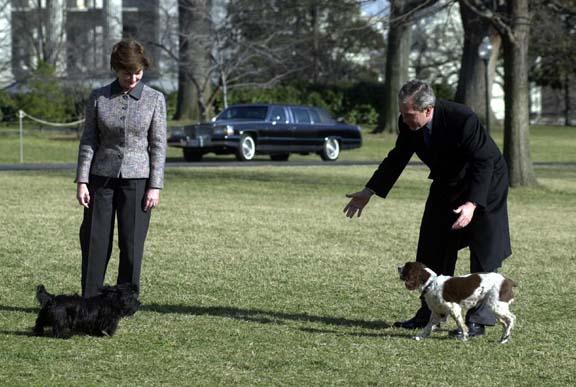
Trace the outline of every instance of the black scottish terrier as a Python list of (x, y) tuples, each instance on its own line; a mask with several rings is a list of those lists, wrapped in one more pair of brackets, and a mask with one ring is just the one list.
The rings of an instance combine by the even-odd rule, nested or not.
[(76, 294), (72, 295), (53, 295), (47, 292), (43, 284), (37, 287), (36, 297), (41, 306), (33, 332), (39, 336), (43, 335), (45, 326), (52, 326), (52, 335), (57, 338), (67, 339), (78, 333), (94, 336), (111, 336), (115, 333), (120, 319), (134, 314), (138, 309), (140, 305), (137, 286), (130, 284), (122, 284), (114, 286), (105, 286), (100, 288), (98, 295), (88, 298), (84, 298)]

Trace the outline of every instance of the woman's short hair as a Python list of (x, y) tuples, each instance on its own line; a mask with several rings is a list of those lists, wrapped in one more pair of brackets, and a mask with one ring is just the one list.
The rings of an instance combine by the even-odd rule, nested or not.
[(402, 86), (398, 94), (399, 103), (403, 104), (407, 103), (412, 97), (413, 100), (413, 106), (415, 110), (422, 111), (430, 106), (434, 107), (436, 98), (433, 89), (426, 81), (416, 80), (409, 81)]
[(151, 60), (146, 54), (144, 46), (138, 41), (131, 39), (124, 39), (113, 46), (110, 61), (111, 68), (115, 71), (122, 71), (136, 72), (140, 70), (147, 70), (151, 65)]

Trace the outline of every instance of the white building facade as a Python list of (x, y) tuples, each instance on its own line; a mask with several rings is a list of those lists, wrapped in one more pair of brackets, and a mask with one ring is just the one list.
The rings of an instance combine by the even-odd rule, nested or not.
[(3, 0), (7, 2), (0, 10), (0, 87), (5, 88), (21, 80), (25, 80), (42, 60), (55, 66), (57, 75), (67, 81), (85, 81), (89, 83), (97, 83), (113, 77), (109, 64), (109, 57), (112, 45), (122, 38), (135, 38), (144, 44), (154, 63), (153, 68), (145, 74), (148, 79), (167, 91), (176, 89), (176, 60), (178, 41), (177, 31), (178, 27), (177, 0), (50, 0)]

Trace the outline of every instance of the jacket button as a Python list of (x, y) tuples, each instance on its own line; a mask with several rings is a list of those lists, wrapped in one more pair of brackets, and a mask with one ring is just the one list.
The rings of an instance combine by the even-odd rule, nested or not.
[(121, 116), (120, 119), (121, 120), (123, 121), (125, 118), (125, 116)]

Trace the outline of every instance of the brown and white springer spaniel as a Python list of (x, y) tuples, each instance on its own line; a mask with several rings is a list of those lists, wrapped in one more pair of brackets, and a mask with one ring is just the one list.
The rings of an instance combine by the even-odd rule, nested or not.
[(514, 299), (513, 289), (516, 285), (513, 281), (498, 273), (477, 273), (464, 276), (454, 277), (439, 275), (421, 263), (415, 262), (409, 262), (398, 268), (401, 280), (405, 282), (406, 288), (410, 290), (420, 289), (423, 297), (432, 313), (428, 324), (418, 336), (413, 337), (417, 340), (421, 340), (429, 336), (434, 328), (449, 315), (454, 319), (462, 333), (462, 340), (468, 340), (468, 329), (462, 317), (462, 309), (470, 309), (482, 302), (489, 306), (497, 318), (504, 326), (503, 333), (499, 343), (506, 343), (509, 339), (510, 335), (515, 323), (516, 318), (509, 308)]

